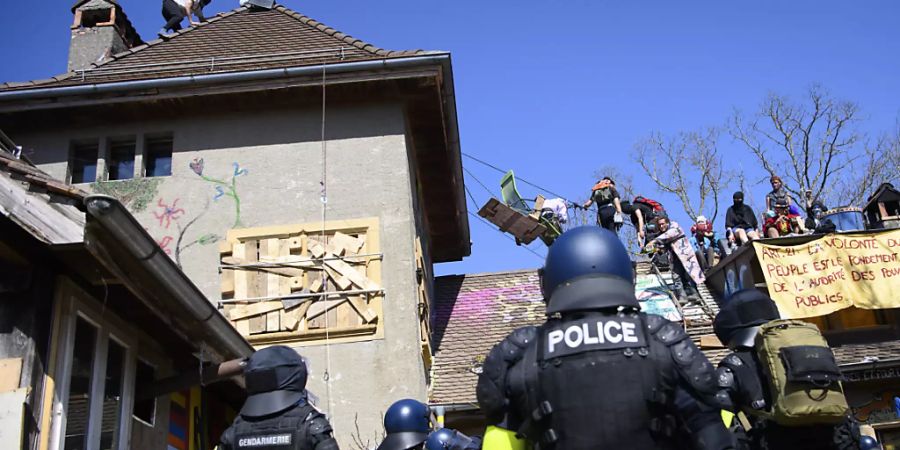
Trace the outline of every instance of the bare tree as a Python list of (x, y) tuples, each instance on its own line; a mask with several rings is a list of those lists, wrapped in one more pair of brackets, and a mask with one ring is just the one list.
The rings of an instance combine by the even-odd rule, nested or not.
[(848, 170), (835, 182), (834, 197), (842, 204), (861, 206), (880, 184), (884, 182), (895, 182), (900, 180), (900, 122), (893, 135), (883, 135), (873, 143), (867, 142), (863, 148), (863, 154), (851, 162)]
[[(354, 423), (355, 431), (351, 434), (352, 442), (353, 440), (352, 447), (356, 450), (370, 450), (375, 448), (384, 440), (386, 435), (384, 431), (380, 433), (374, 431), (371, 437), (364, 436), (359, 427), (358, 418), (358, 413), (354, 415)], [(383, 412), (382, 415), (381, 413), (383, 423)]]
[(678, 197), (686, 214), (694, 221), (699, 215), (707, 215), (712, 222), (717, 217), (719, 206), (718, 199), (721, 192), (731, 181), (733, 174), (724, 168), (723, 158), (718, 149), (719, 130), (713, 127), (700, 131), (682, 132), (671, 138), (667, 138), (658, 132), (634, 145), (634, 158), (661, 192), (673, 194)]
[[(853, 167), (863, 155), (856, 149), (864, 136), (855, 129), (859, 108), (854, 102), (833, 99), (829, 93), (819, 86), (812, 86), (802, 101), (794, 102), (786, 96), (770, 94), (753, 117), (745, 118), (737, 110), (730, 120), (730, 132), (735, 139), (744, 144), (759, 161), (766, 172), (771, 176), (778, 176), (789, 181), (783, 185), (794, 198), (804, 202), (803, 206), (808, 209), (812, 201), (821, 200), (833, 203), (840, 200), (837, 180)], [(806, 190), (813, 192), (811, 198), (806, 202)]]

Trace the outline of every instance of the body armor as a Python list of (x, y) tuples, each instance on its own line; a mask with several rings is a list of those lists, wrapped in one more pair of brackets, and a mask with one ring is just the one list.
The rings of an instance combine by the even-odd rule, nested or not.
[(221, 438), (221, 449), (227, 450), (337, 450), (338, 446), (331, 434), (332, 430), (330, 425), (324, 415), (306, 402), (304, 402), (276, 415), (257, 417), (250, 417), (238, 416), (233, 423), (223, 434)]
[(597, 448), (598, 442), (609, 448), (649, 449), (668, 448), (677, 427), (675, 396), (676, 386), (682, 386), (691, 397), (711, 403), (716, 391), (712, 367), (690, 340), (681, 327), (658, 316), (611, 311), (570, 314), (561, 319), (551, 320), (539, 327), (519, 329), (493, 350), (486, 360), (478, 388), (479, 401), (489, 418), (509, 429), (516, 430), (541, 448), (582, 449)]

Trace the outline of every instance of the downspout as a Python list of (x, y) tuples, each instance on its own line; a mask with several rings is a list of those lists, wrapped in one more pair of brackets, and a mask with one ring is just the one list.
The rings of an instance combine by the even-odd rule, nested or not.
[(241, 82), (310, 75), (321, 76), (324, 67), (325, 74), (336, 74), (364, 70), (393, 69), (432, 64), (449, 64), (449, 54), (443, 53), (432, 55), (375, 60), (284, 68), (202, 75), (193, 75), (165, 78), (58, 87), (28, 89), (0, 92), (0, 102), (22, 100), (49, 99), (71, 96), (122, 92), (137, 90), (218, 84), (232, 82)]
[(206, 298), (202, 292), (198, 289), (164, 252), (159, 251), (159, 247), (146, 231), (117, 199), (104, 195), (88, 195), (84, 201), (88, 214), (118, 243), (156, 279), (165, 281), (166, 290), (172, 294), (172, 300), (194, 320), (203, 323), (209, 330), (210, 345), (220, 348), (231, 357), (246, 357), (253, 353), (254, 349), (232, 326)]

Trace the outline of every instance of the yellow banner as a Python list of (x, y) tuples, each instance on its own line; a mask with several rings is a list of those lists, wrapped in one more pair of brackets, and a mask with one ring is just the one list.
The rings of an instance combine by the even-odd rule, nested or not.
[(900, 307), (900, 230), (848, 235), (832, 234), (804, 244), (789, 246), (777, 246), (753, 242), (771, 296), (775, 301), (783, 318), (802, 318), (820, 316), (851, 306), (868, 309), (883, 309)]

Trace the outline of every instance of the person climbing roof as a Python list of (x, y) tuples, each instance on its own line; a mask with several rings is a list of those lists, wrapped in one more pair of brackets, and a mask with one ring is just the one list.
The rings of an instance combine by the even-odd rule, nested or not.
[(590, 199), (581, 206), (586, 209), (595, 204), (597, 205), (597, 224), (611, 231), (616, 232), (623, 222), (622, 209), (619, 193), (615, 188), (615, 182), (611, 177), (605, 176), (593, 186)]

